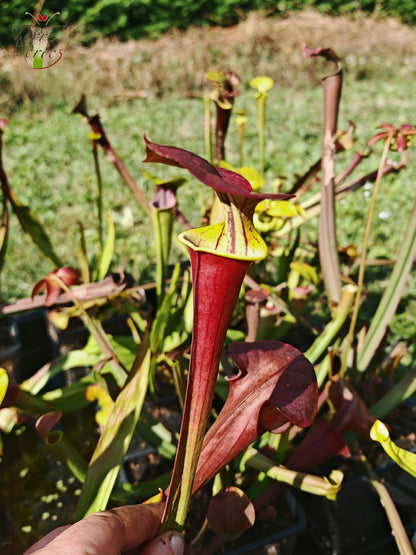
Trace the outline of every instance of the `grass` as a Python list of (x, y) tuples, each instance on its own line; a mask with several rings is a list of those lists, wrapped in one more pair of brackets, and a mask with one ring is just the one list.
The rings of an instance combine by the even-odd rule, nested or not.
[[(158, 40), (133, 43), (100, 42), (89, 49), (74, 46), (68, 38), (64, 61), (51, 70), (35, 72), (21, 66), (24, 62), (8, 52), (0, 74), (5, 115), (10, 119), (4, 135), (4, 161), (11, 185), (20, 199), (30, 206), (47, 228), (59, 254), (67, 265), (76, 265), (79, 240), (78, 221), (84, 224), (91, 253), (97, 252), (96, 227), (95, 180), (87, 125), (72, 110), (82, 91), (89, 91), (90, 113), (99, 111), (110, 139), (126, 165), (151, 198), (155, 186), (142, 173), (144, 169), (160, 177), (175, 175), (182, 172), (140, 163), (144, 156), (143, 132), (154, 142), (174, 144), (204, 155), (203, 134), (203, 95), (209, 91), (203, 77), (206, 70), (226, 65), (242, 76), (241, 94), (236, 101), (236, 108), (248, 110), (245, 151), (248, 164), (256, 166), (258, 160), (256, 136), (256, 105), (247, 81), (256, 75), (267, 74), (275, 78), (276, 86), (270, 92), (267, 107), (266, 154), (268, 188), (275, 176), (286, 176), (288, 185), (320, 156), (322, 93), (316, 63), (301, 59), (300, 46), (305, 41), (313, 46), (330, 45), (345, 59), (345, 75), (339, 127), (346, 128), (349, 119), (357, 123), (357, 148), (362, 150), (380, 123), (411, 124), (414, 111), (415, 31), (392, 21), (379, 22), (365, 17), (356, 22), (343, 18), (328, 18), (309, 11), (285, 20), (274, 20), (252, 16), (232, 29), (191, 30), (186, 33), (174, 32)], [(121, 266), (139, 281), (152, 279), (154, 271), (153, 233), (150, 224), (111, 165), (100, 155), (104, 189), (104, 207), (115, 214), (117, 239), (113, 269)], [(389, 176), (383, 181), (374, 224), (369, 258), (385, 257), (394, 259), (414, 200), (413, 185), (416, 169), (410, 167), (397, 176)], [(42, 258), (12, 218), (7, 257), (1, 278), (0, 296), (7, 301), (29, 295), (34, 283), (52, 269)], [(340, 245), (354, 244), (360, 247), (369, 203), (366, 190), (359, 190), (337, 205), (337, 220)], [(402, 305), (406, 309), (392, 322), (397, 334), (408, 331), (409, 322), (416, 322), (415, 277), (409, 281)], [(180, 208), (194, 225), (200, 224), (201, 209), (195, 189), (186, 184), (180, 192)], [(232, 124), (227, 144), (228, 162), (238, 165), (238, 149), (235, 128)], [(388, 274), (384, 267), (377, 275), (376, 284), (371, 278), (373, 270), (368, 271), (370, 294), (380, 294)], [(303, 237), (316, 241), (316, 221), (304, 227)], [(183, 250), (176, 246), (174, 256), (184, 257)], [(375, 161), (363, 164), (364, 168), (375, 169)], [(347, 161), (350, 153), (341, 155), (339, 165)]]

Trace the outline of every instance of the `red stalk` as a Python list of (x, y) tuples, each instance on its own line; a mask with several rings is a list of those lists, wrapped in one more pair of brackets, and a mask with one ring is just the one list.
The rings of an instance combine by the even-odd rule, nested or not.
[(218, 163), (225, 159), (225, 137), (227, 133), (228, 128), (231, 115), (232, 109), (225, 109), (217, 103), (216, 108), (217, 117), (216, 121), (215, 138), (215, 159)]
[(184, 524), (199, 456), (210, 412), (216, 384), (220, 358), (226, 334), (244, 277), (251, 262), (246, 260), (236, 260), (201, 251), (196, 251), (190, 248), (190, 253), (193, 279), (194, 313), (194, 325), (188, 381), (179, 444), (172, 478), (169, 490), (162, 530), (182, 529)]

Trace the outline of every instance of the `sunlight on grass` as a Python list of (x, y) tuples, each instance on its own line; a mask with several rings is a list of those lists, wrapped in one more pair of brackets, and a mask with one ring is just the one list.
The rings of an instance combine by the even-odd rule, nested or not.
[[(58, 73), (59, 89), (65, 88), (65, 95), (47, 93), (38, 82), (38, 100), (14, 111), (4, 134), (4, 162), (12, 186), (23, 202), (29, 205), (49, 230), (58, 253), (67, 265), (78, 265), (79, 221), (83, 224), (91, 256), (97, 252), (96, 209), (94, 200), (96, 194), (95, 177), (87, 126), (70, 112), (78, 99), (66, 75)], [(178, 145), (204, 155), (203, 132), (203, 95), (209, 91), (208, 83), (198, 78), (189, 83), (190, 97), (186, 97), (186, 83), (182, 72), (187, 70), (190, 78), (194, 67), (182, 67), (177, 63), (169, 67), (169, 79), (164, 67), (164, 92), (160, 94), (151, 86), (143, 98), (108, 96), (109, 89), (103, 87), (88, 99), (93, 111), (99, 111), (112, 143), (135, 179), (151, 198), (155, 186), (143, 176), (144, 132), (151, 140), (168, 144), (175, 135)], [(265, 163), (267, 188), (271, 190), (273, 178), (285, 177), (284, 190), (321, 155), (321, 85), (311, 73), (310, 63), (300, 59), (300, 52), (287, 52), (285, 65), (282, 57), (266, 49), (262, 55), (277, 83), (269, 93), (265, 134)], [(403, 78), (406, 68), (408, 78), (413, 68), (402, 58), (394, 73), (394, 52), (381, 61), (379, 50), (360, 58), (353, 53), (346, 56), (345, 80), (339, 124), (340, 129), (347, 129), (349, 119), (357, 123), (357, 149), (362, 151), (379, 124), (389, 122), (399, 125), (411, 121), (414, 108), (412, 80)], [(111, 210), (116, 220), (116, 253), (112, 268), (121, 266), (139, 281), (153, 280), (155, 268), (153, 234), (150, 224), (117, 173), (100, 152), (105, 210)], [(408, 196), (416, 176), (416, 170), (410, 167), (398, 175), (390, 175), (383, 181), (372, 231), (369, 258), (394, 258), (411, 208)], [(38, 254), (12, 218), (8, 252), (1, 282), (1, 295), (6, 301), (29, 295), (34, 283), (52, 269)], [(248, 114), (245, 137), (246, 164), (257, 166), (256, 104), (247, 82), (257, 74), (256, 57), (239, 47), (229, 53), (229, 59), (244, 76), (241, 95), (236, 99), (236, 109), (246, 110)], [(360, 245), (369, 202), (369, 188), (361, 188), (337, 204), (337, 229), (340, 245)], [(198, 201), (185, 185), (179, 192), (180, 207), (192, 225), (199, 225), (202, 214)], [(227, 139), (227, 161), (238, 166), (239, 151), (236, 125), (233, 119)], [(378, 270), (377, 286), (369, 279), (370, 297), (389, 274), (389, 266)], [(303, 227), (303, 239), (314, 239), (317, 224), (316, 219)], [(165, 179), (179, 174), (174, 168), (157, 168), (157, 176)], [(101, 69), (100, 80), (106, 74), (100, 61), (101, 51), (91, 48)], [(186, 37), (195, 47), (196, 31), (192, 29)], [(162, 38), (159, 43), (172, 46), (175, 36)], [(399, 331), (405, 323), (403, 315), (398, 315), (395, 321)], [(349, 160), (350, 153), (340, 153), (338, 165)], [(371, 163), (363, 161), (360, 172), (373, 170)], [(176, 74), (178, 94), (169, 92)], [(174, 246), (174, 257), (182, 256), (181, 248)], [(144, 41), (142, 47), (153, 48), (151, 41)], [(261, 19), (263, 34), (267, 34), (266, 23)], [(109, 82), (110, 90), (115, 84), (114, 75)], [(91, 69), (90, 64), (84, 67), (86, 76)], [(298, 25), (306, 25), (301, 16)], [(145, 63), (154, 63), (148, 56)]]

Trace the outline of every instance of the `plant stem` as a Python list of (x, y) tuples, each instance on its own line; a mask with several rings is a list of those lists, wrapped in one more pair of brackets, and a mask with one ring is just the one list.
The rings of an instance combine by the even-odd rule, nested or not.
[(365, 337), (362, 349), (358, 352), (357, 367), (358, 371), (364, 371), (370, 362), (385, 333), (386, 329), (398, 306), (408, 276), (413, 264), (413, 254), (416, 244), (416, 203), (412, 211), (395, 265), (387, 287), (384, 293), (373, 318), (369, 329)]
[(390, 524), (397, 547), (399, 551), (400, 555), (413, 555), (414, 552), (399, 514), (395, 505), (385, 485), (376, 479), (371, 479), (370, 482), (377, 492)]
[(374, 404), (370, 408), (371, 413), (377, 418), (381, 419), (385, 417), (408, 398), (414, 394), (416, 390), (416, 367), (406, 372), (399, 382)]
[(207, 160), (211, 163), (213, 162), (212, 155), (212, 143), (211, 120), (210, 101), (210, 97), (206, 96), (204, 99), (204, 124), (205, 146)]
[(245, 124), (243, 123), (239, 123), (238, 125), (237, 123), (238, 135), (239, 164), (241, 168), (244, 164), (244, 130)]
[(153, 229), (155, 234), (156, 250), (156, 281), (157, 303), (157, 309), (161, 306), (165, 295), (166, 283), (168, 268), (169, 256), (171, 247), (173, 220), (173, 208), (169, 208), (165, 209), (152, 209), (152, 217)]
[(120, 386), (125, 380), (128, 373), (116, 354), (109, 340), (107, 335), (103, 329), (101, 323), (92, 319), (83, 305), (74, 295), (72, 291), (63, 280), (56, 276), (55, 277), (60, 286), (70, 298), (74, 305), (79, 311), (82, 319), (96, 341), (101, 350), (108, 358), (113, 370), (114, 376)]
[(92, 142), (93, 150), (94, 165), (95, 169), (97, 184), (97, 205), (98, 227), (98, 231), (100, 251), (100, 256), (102, 255), (103, 247), (103, 219), (102, 215), (103, 209), (102, 186), (102, 181), (98, 155), (97, 143), (94, 139)]
[[(194, 323), (188, 379), (179, 443), (163, 521), (161, 531), (183, 529), (186, 518), (198, 461), (209, 417), (216, 384), (220, 358), (226, 334), (244, 276), (251, 262), (242, 260), (221, 257), (207, 252), (195, 251), (189, 248), (191, 258), (193, 281), (194, 315)], [(211, 290), (214, 282), (215, 289)]]
[(260, 92), (257, 100), (258, 112), (258, 127), (259, 149), (259, 163), (260, 171), (261, 175), (264, 175), (264, 136), (265, 114), (265, 107), (267, 95)]
[(351, 284), (347, 284), (342, 290), (341, 299), (334, 313), (332, 321), (327, 324), (324, 331), (321, 333), (311, 346), (304, 354), (312, 364), (315, 364), (333, 343), (347, 318), (353, 302), (354, 296), (356, 293), (356, 287)]
[(369, 212), (366, 225), (360, 262), (356, 294), (351, 319), (350, 326), (346, 341), (341, 363), (340, 375), (343, 377), (347, 369), (349, 352), (353, 341), (361, 300), (362, 289), (364, 280), (365, 266), (365, 262), (367, 254), (372, 221), (374, 213), (377, 196), (384, 168), (393, 135), (391, 133), (385, 142), (379, 165), (377, 176), (375, 183)]
[(323, 143), (322, 170), (321, 195), (321, 213), (319, 221), (319, 252), (320, 260), (325, 287), (328, 297), (330, 303), (336, 304), (340, 301), (341, 287), (340, 272), (336, 238), (334, 184), (335, 141), (333, 132), (329, 129), (325, 129)]
[(139, 186), (127, 168), (119, 157), (106, 135), (99, 116), (95, 115), (87, 120), (94, 133), (98, 133), (101, 137), (97, 141), (102, 148), (107, 158), (113, 165), (123, 180), (127, 185), (139, 205), (147, 215), (151, 215), (151, 210), (148, 198), (143, 190)]

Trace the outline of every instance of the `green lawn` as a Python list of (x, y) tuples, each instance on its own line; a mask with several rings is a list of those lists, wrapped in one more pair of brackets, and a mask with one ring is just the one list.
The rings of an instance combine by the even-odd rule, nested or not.
[[(67, 75), (66, 94), (58, 98), (53, 91), (24, 106), (13, 108), (4, 134), (3, 156), (10, 183), (18, 197), (32, 209), (48, 230), (58, 253), (66, 265), (78, 265), (79, 221), (84, 225), (91, 255), (97, 252), (95, 189), (94, 168), (87, 126), (78, 115), (72, 115), (71, 111), (78, 99), (77, 92), (71, 95), (71, 75)], [(143, 174), (144, 169), (160, 177), (184, 174), (180, 170), (140, 163), (145, 156), (143, 133), (156, 142), (176, 145), (204, 155), (202, 95), (185, 96), (182, 83), (178, 82), (179, 95), (168, 91), (162, 95), (149, 94), (147, 98), (115, 98), (110, 102), (105, 90), (90, 99), (91, 112), (100, 111), (105, 128), (113, 145), (133, 175), (151, 198), (154, 186)], [(285, 80), (270, 91), (267, 108), (266, 147), (267, 187), (271, 189), (274, 176), (285, 176), (289, 186), (296, 175), (304, 172), (321, 154), (322, 91), (318, 80), (310, 78), (312, 64), (308, 60), (303, 71), (296, 67), (299, 79), (292, 75), (292, 86)], [(356, 64), (346, 64), (339, 128), (344, 130), (352, 119), (357, 125), (357, 150), (364, 150), (368, 140), (382, 123), (391, 122), (398, 126), (412, 122), (414, 111), (414, 91), (410, 77), (413, 71), (409, 64), (401, 64), (395, 75), (393, 61), (387, 58), (385, 66), (368, 64), (366, 75), (359, 74)], [(148, 281), (154, 274), (153, 234), (150, 223), (112, 166), (100, 152), (101, 167), (104, 186), (104, 208), (116, 215), (116, 252), (112, 268), (121, 266), (139, 281)], [(368, 258), (395, 258), (414, 200), (416, 169), (411, 166), (398, 175), (390, 175), (382, 182)], [(20, 229), (16, 220), (12, 217), (6, 261), (1, 276), (1, 298), (6, 301), (30, 295), (34, 283), (52, 269)], [(360, 249), (369, 202), (370, 187), (356, 191), (337, 205), (339, 245), (354, 244)], [(248, 111), (245, 148), (247, 165), (257, 166), (256, 104), (253, 91), (248, 88), (248, 80), (256, 74), (256, 68), (244, 67), (242, 91), (234, 107)], [(408, 333), (408, 325), (416, 320), (415, 277), (409, 281), (402, 305), (403, 309), (393, 325), (397, 334)], [(179, 191), (180, 208), (194, 225), (200, 224), (201, 210), (198, 185), (189, 183)], [(389, 268), (369, 269), (370, 294), (378, 296), (385, 285)], [(238, 166), (238, 150), (235, 124), (233, 120), (227, 141), (227, 160)], [(303, 238), (316, 241), (316, 221), (304, 225)], [(376, 169), (375, 158), (360, 165), (360, 172)], [(339, 156), (338, 168), (342, 169), (352, 155), (349, 151)], [(185, 257), (183, 250), (175, 245), (174, 257)], [(374, 148), (381, 153), (381, 144)], [(64, 87), (61, 75), (59, 87)]]

